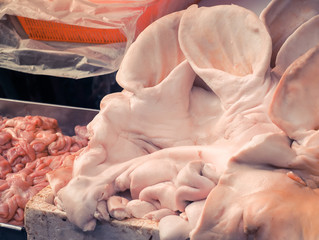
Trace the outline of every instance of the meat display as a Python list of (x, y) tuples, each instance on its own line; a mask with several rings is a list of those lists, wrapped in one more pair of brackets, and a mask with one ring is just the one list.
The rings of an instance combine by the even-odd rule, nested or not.
[(68, 219), (84, 231), (94, 230), (97, 221), (107, 221), (111, 219), (144, 218), (159, 221), (160, 239), (316, 239), (319, 234), (318, 208), (319, 194), (319, 175), (318, 98), (319, 54), (317, 21), (319, 1), (288, 1), (274, 0), (264, 9), (259, 17), (250, 10), (234, 5), (221, 5), (208, 7), (193, 5), (185, 10), (168, 15), (156, 21), (143, 31), (127, 51), (117, 75), (117, 81), (124, 90), (105, 96), (101, 102), (101, 110), (87, 126), (90, 140), (74, 161), (72, 173), (70, 165), (67, 171), (57, 171), (48, 179), (55, 194), (55, 204), (67, 213)]
[(72, 167), (74, 159), (87, 144), (88, 140), (86, 126), (75, 126), (75, 136), (71, 136), (63, 135), (59, 127), (56, 119), (40, 116), (27, 116), (11, 118), (2, 117), (0, 121), (0, 222), (21, 226), (23, 225), (24, 215), (24, 209), (28, 200), (30, 199), (48, 184), (45, 174), (53, 174), (52, 170), (59, 171), (68, 167)]

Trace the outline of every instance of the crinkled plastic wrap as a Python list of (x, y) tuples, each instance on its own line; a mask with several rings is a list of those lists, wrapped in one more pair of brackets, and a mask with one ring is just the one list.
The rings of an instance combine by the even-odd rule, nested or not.
[[(134, 40), (138, 33), (137, 24), (139, 19), (147, 9), (154, 4), (158, 4), (158, 8), (152, 17), (152, 21), (168, 13), (186, 8), (197, 1), (191, 0), (182, 1), (158, 0), (0, 0), (0, 67), (23, 72), (35, 74), (39, 74), (71, 78), (76, 79), (106, 74), (113, 72), (117, 70), (127, 49)], [(39, 20), (52, 21), (60, 23), (94, 28), (103, 29), (119, 29), (125, 36), (128, 41), (108, 44), (76, 43), (72, 42), (39, 41), (30, 39), (19, 32), (13, 23), (10, 16), (20, 16)]]

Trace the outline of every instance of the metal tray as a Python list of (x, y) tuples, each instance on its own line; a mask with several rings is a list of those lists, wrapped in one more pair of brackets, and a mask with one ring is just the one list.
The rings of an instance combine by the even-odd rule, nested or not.
[(64, 135), (74, 135), (74, 127), (77, 125), (87, 125), (95, 116), (99, 111), (94, 109), (81, 108), (64, 106), (59, 105), (39, 103), (24, 101), (12, 100), (0, 98), (0, 116), (3, 116), (11, 118), (13, 117), (31, 115), (39, 115), (53, 118), (57, 119), (58, 123)]
[[(59, 125), (63, 133), (63, 134), (71, 136), (74, 135), (74, 127), (77, 125), (87, 125), (95, 116), (99, 111), (94, 109), (78, 108), (51, 104), (47, 104), (24, 101), (13, 100), (0, 98), (0, 116), (5, 117), (11, 118), (19, 116), (25, 116), (30, 115), (34, 116), (37, 115), (49, 117), (57, 119)], [(27, 240), (27, 235), (24, 227), (17, 226), (9, 224), (0, 223), (0, 240)]]

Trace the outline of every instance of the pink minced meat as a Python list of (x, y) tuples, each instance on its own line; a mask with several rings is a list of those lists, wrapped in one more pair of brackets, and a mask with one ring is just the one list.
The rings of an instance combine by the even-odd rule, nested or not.
[(57, 120), (52, 118), (37, 116), (24, 116), (26, 117), (5, 118), (1, 118), (0, 127), (0, 222), (18, 225), (23, 225), (24, 213), (24, 208), (28, 200), (30, 199), (43, 188), (48, 185), (46, 174), (50, 173), (53, 169), (58, 169), (67, 163), (70, 164), (81, 149), (87, 145), (88, 139), (86, 133), (86, 127), (76, 126), (75, 130), (76, 136), (69, 136), (63, 135), (59, 128)]

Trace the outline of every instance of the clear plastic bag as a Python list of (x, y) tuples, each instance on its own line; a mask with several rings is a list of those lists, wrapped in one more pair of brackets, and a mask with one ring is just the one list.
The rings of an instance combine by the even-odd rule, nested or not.
[[(106, 74), (113, 72), (117, 70), (126, 51), (139, 33), (148, 25), (160, 17), (172, 12), (181, 10), (198, 1), (194, 0), (179, 1), (163, 0), (47, 0), (1, 0), (0, 5), (0, 67), (28, 73), (49, 75), (76, 79)], [(16, 16), (28, 19), (63, 25), (64, 32), (70, 35), (73, 30), (79, 33), (90, 31), (96, 34), (100, 31), (115, 30), (117, 35), (122, 34), (122, 41), (115, 40), (101, 43), (86, 41), (67, 41), (62, 38), (58, 41), (54, 39), (46, 38), (36, 40), (29, 34)], [(59, 28), (54, 28), (50, 25), (43, 25), (41, 29), (58, 37), (62, 35)], [(30, 31), (35, 31), (35, 35), (40, 37), (44, 34), (31, 29)], [(65, 28), (65, 26), (82, 28), (77, 30)], [(81, 35), (76, 39), (86, 38)], [(29, 26), (39, 24), (33, 22)]]

